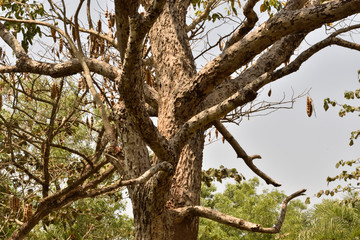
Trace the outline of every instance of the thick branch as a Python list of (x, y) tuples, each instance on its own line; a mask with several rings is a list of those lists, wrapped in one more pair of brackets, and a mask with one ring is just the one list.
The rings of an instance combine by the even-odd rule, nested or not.
[(246, 34), (252, 30), (258, 20), (257, 14), (255, 13), (253, 9), (255, 5), (259, 0), (250, 0), (248, 1), (247, 1), (244, 7), (243, 11), (246, 18), (245, 22), (240, 27), (228, 41), (226, 42), (225, 49), (229, 47), (236, 42), (243, 38)]
[(143, 79), (141, 75), (141, 56), (142, 54), (141, 47), (143, 39), (155, 21), (157, 17), (161, 12), (166, 1), (162, 0), (163, 1), (154, 1), (152, 6), (148, 7), (148, 11), (145, 15), (138, 14), (130, 18), (129, 22), (130, 26), (129, 41), (126, 50), (121, 78), (116, 79), (120, 92), (123, 97), (127, 111), (131, 117), (143, 138), (145, 142), (149, 145), (156, 155), (163, 160), (167, 159), (169, 161), (173, 159), (173, 151), (169, 147), (168, 141), (160, 133), (150, 118), (146, 111), (144, 98)]
[(126, 49), (129, 35), (129, 17), (135, 14), (135, 13), (139, 6), (140, 1), (138, 0), (133, 0), (129, 1), (125, 0), (115, 0), (114, 4), (115, 8), (116, 26), (116, 34), (118, 45), (118, 49), (120, 53), (121, 61), (125, 60), (124, 59)]
[(254, 232), (269, 233), (279, 233), (286, 215), (287, 207), (289, 201), (299, 196), (303, 195), (306, 190), (302, 189), (289, 196), (283, 201), (280, 215), (279, 219), (275, 225), (275, 227), (265, 228), (258, 224), (254, 223), (222, 213), (212, 209), (200, 206), (192, 206), (175, 209), (173, 210), (177, 215), (177, 221), (180, 222), (186, 217), (190, 215), (197, 216), (213, 220), (220, 223), (235, 227), (242, 230)]
[(182, 126), (179, 130), (170, 141), (170, 143), (174, 148), (181, 149), (184, 145), (180, 143), (186, 143), (189, 138), (199, 129), (205, 126), (215, 120), (220, 118), (228, 113), (238, 106), (243, 105), (255, 99), (257, 95), (257, 93), (248, 88), (244, 88), (244, 89), (232, 95), (232, 96), (218, 104), (202, 111), (191, 118), (185, 123)]
[[(0, 21), (0, 37), (11, 47), (15, 54), (15, 55), (17, 58), (26, 57), (27, 55), (25, 51), (17, 40), (11, 33), (7, 31), (3, 24)], [(4, 20), (2, 19), (0, 19), (0, 20)]]
[(255, 155), (249, 156), (243, 149), (232, 135), (219, 120), (217, 120), (213, 122), (213, 124), (219, 132), (220, 132), (233, 148), (237, 154), (237, 158), (242, 158), (247, 166), (256, 174), (264, 180), (267, 184), (271, 184), (276, 187), (282, 186), (263, 172), (254, 165), (253, 162), (254, 159), (261, 159), (261, 155)]
[[(191, 85), (185, 86), (184, 91), (179, 91), (175, 105), (186, 106), (190, 105), (194, 108), (217, 86), (228, 76), (240, 67), (247, 63), (269, 46), (281, 38), (292, 33), (305, 31), (308, 32), (320, 27), (325, 23), (336, 21), (353, 14), (360, 12), (360, 0), (340, 0), (325, 3), (314, 7), (297, 10), (284, 10), (280, 12), (245, 37), (228, 48), (220, 55), (207, 64), (194, 78)], [(181, 112), (183, 108), (178, 111)]]
[(268, 83), (274, 81), (282, 77), (292, 73), (298, 70), (303, 63), (316, 53), (326, 47), (332, 45), (337, 45), (348, 48), (360, 51), (360, 45), (355, 43), (349, 42), (342, 39), (333, 37), (333, 35), (331, 35), (331, 36), (316, 44), (311, 47), (303, 52), (293, 61), (288, 65), (276, 71), (265, 81), (258, 86), (262, 86)]

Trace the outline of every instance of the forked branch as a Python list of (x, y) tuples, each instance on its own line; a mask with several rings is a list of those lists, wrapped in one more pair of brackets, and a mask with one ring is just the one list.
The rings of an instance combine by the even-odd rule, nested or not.
[(266, 174), (256, 167), (253, 162), (254, 159), (261, 159), (261, 155), (255, 155), (249, 156), (236, 140), (232, 135), (219, 120), (217, 120), (212, 123), (216, 128), (223, 136), (229, 143), (233, 148), (237, 154), (237, 158), (242, 158), (247, 166), (256, 174), (264, 180), (267, 184), (271, 184), (276, 187), (282, 186)]
[(197, 216), (209, 219), (227, 225), (243, 230), (247, 231), (265, 233), (279, 233), (285, 218), (288, 204), (291, 200), (299, 196), (303, 195), (306, 190), (305, 188), (294, 193), (289, 196), (283, 201), (281, 210), (279, 218), (276, 224), (272, 227), (266, 228), (268, 227), (263, 227), (259, 224), (247, 221), (243, 219), (231, 216), (212, 209), (200, 206), (191, 206), (179, 208), (173, 210), (177, 216), (176, 221), (181, 222), (185, 217), (190, 216)]

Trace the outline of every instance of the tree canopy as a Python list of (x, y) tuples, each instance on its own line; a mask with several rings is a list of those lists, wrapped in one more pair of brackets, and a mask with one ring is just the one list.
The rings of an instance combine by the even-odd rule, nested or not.
[[(267, 219), (255, 218), (251, 221), (232, 215), (231, 210), (225, 214), (200, 204), (201, 180), (210, 185), (212, 180), (231, 177), (240, 182), (243, 178), (240, 170), (223, 168), (202, 171), (204, 137), (212, 129), (231, 145), (236, 153), (255, 174), (268, 184), (278, 188), (281, 184), (257, 167), (252, 160), (263, 157), (257, 154), (249, 155), (226, 128), (224, 123), (237, 123), (241, 118), (265, 109), (281, 107), (281, 102), (274, 105), (257, 101), (258, 92), (266, 85), (294, 72), (315, 53), (331, 45), (360, 50), (359, 44), (342, 38), (342, 34), (355, 32), (360, 26), (350, 19), (360, 11), (360, 0), (291, 0), (287, 1), (269, 0), (236, 1), (232, 0), (185, 0), (124, 0), (106, 1), (99, 4), (95, 1), (63, 1), (2, 0), (0, 4), (2, 13), (0, 17), (0, 144), (1, 208), (5, 214), (0, 231), (11, 239), (24, 239), (35, 228), (62, 219), (62, 213), (67, 212), (69, 234), (86, 221), (92, 221), (98, 214), (74, 223), (70, 216), (77, 213), (75, 207), (82, 202), (90, 207), (99, 196), (114, 204), (121, 199), (121, 191), (126, 187), (133, 206), (135, 239), (197, 239), (199, 218), (204, 218), (245, 231), (276, 234), (281, 231), (289, 201), (305, 193), (302, 189), (288, 196), (276, 195), (276, 199), (283, 202), (277, 216), (269, 209), (262, 209), (262, 215), (271, 217), (274, 222), (270, 224)], [(298, 48), (308, 34), (321, 27), (327, 28), (329, 35), (306, 49)], [(119, 217), (113, 226), (121, 229), (130, 229), (126, 219)], [(91, 231), (75, 233), (96, 236), (96, 230), (89, 225)], [(311, 98), (308, 106), (311, 117)], [(331, 24), (341, 20), (344, 24)], [(99, 197), (97, 206), (102, 205)]]

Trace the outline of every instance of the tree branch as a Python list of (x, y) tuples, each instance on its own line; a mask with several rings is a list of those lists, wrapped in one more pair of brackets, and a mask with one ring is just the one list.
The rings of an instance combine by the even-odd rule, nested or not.
[(255, 25), (258, 20), (257, 14), (255, 13), (253, 9), (255, 5), (260, 0), (250, 0), (248, 1), (247, 1), (243, 9), (243, 12), (246, 18), (245, 22), (240, 27), (228, 41), (226, 42), (224, 50), (226, 49), (244, 37), (247, 33), (251, 31)]
[(249, 88), (245, 88), (237, 92), (227, 99), (216, 105), (202, 111), (191, 118), (185, 123), (181, 127), (177, 133), (171, 138), (170, 143), (171, 146), (177, 149), (181, 149), (190, 137), (199, 129), (210, 123), (215, 120), (220, 118), (228, 113), (238, 106), (243, 105), (255, 99), (258, 94)]
[[(4, 26), (0, 21), (0, 36), (11, 48), (15, 53), (16, 58), (27, 57), (27, 55), (25, 51), (17, 40)], [(3, 20), (1, 17), (0, 20)]]
[(276, 187), (282, 186), (263, 172), (254, 165), (253, 162), (254, 159), (261, 159), (261, 155), (255, 155), (249, 156), (243, 149), (232, 135), (219, 120), (217, 120), (213, 122), (213, 124), (219, 132), (220, 132), (233, 148), (237, 154), (237, 158), (242, 158), (247, 166), (256, 174), (264, 180), (267, 184), (271, 184)]
[(174, 158), (174, 153), (172, 149), (170, 149), (167, 139), (163, 136), (160, 133), (146, 112), (144, 96), (144, 88), (143, 79), (141, 75), (141, 60), (142, 54), (141, 47), (143, 39), (161, 12), (166, 0), (159, 1), (154, 1), (152, 6), (148, 7), (148, 12), (143, 15), (141, 14), (137, 14), (129, 19), (129, 39), (124, 59), (122, 76), (115, 80), (119, 87), (120, 93), (123, 97), (127, 112), (128, 112), (134, 122), (136, 127), (144, 140), (159, 158), (163, 160), (172, 161)]
[(289, 196), (283, 201), (279, 219), (274, 227), (269, 228), (265, 228), (258, 224), (254, 223), (222, 213), (212, 209), (200, 206), (190, 206), (176, 209), (172, 210), (177, 216), (176, 222), (181, 222), (185, 217), (190, 216), (197, 216), (213, 220), (214, 221), (237, 228), (242, 230), (254, 232), (269, 233), (279, 233), (281, 229), (286, 214), (288, 202), (293, 199), (299, 196), (304, 195), (305, 189), (302, 189)]
[(160, 163), (155, 165), (145, 172), (140, 176), (137, 178), (126, 180), (121, 180), (117, 183), (105, 188), (88, 190), (90, 191), (87, 192), (87, 197), (92, 197), (107, 193), (117, 189), (120, 187), (125, 186), (131, 186), (144, 183), (146, 182), (157, 173), (161, 171), (170, 172), (173, 170), (173, 166), (170, 163), (166, 162), (162, 162)]
[(208, 2), (207, 2), (206, 6), (204, 10), (201, 15), (198, 16), (191, 24), (186, 27), (186, 32), (188, 32), (194, 29), (197, 25), (198, 24), (202, 21), (207, 18), (210, 12), (213, 8), (213, 6), (217, 4), (220, 1), (216, 0), (212, 0)]
[[(285, 36), (297, 32), (308, 32), (320, 27), (325, 23), (334, 22), (352, 14), (360, 12), (360, 0), (349, 1), (347, 0), (340, 0), (338, 1), (331, 1), (314, 7), (304, 8), (297, 10), (285, 10), (281, 11), (275, 15), (266, 22), (245, 37), (228, 48), (202, 68), (193, 79), (192, 84), (186, 85), (182, 91), (179, 91), (175, 105), (182, 106), (187, 106), (191, 105), (195, 109), (202, 100), (228, 76), (240, 67), (246, 64), (258, 54), (275, 42)], [(178, 109), (179, 113), (185, 109)]]

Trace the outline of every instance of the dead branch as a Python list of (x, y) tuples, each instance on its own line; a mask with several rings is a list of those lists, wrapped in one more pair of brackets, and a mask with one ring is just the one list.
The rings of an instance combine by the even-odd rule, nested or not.
[(217, 120), (213, 122), (213, 124), (219, 132), (220, 132), (233, 148), (237, 154), (237, 158), (242, 158), (247, 166), (256, 174), (264, 180), (267, 184), (271, 184), (276, 187), (282, 186), (266, 174), (256, 167), (253, 162), (254, 159), (261, 159), (261, 155), (255, 155), (249, 156), (232, 135), (219, 120)]
[(281, 210), (279, 218), (277, 222), (274, 227), (267, 228), (263, 227), (259, 224), (250, 222), (245, 220), (222, 213), (212, 209), (201, 206), (191, 206), (179, 208), (172, 210), (177, 216), (176, 221), (180, 222), (186, 217), (190, 215), (197, 216), (205, 218), (243, 230), (247, 231), (265, 233), (279, 233), (281, 229), (286, 214), (288, 202), (299, 196), (303, 195), (306, 190), (305, 188), (294, 193), (289, 196), (283, 201)]

